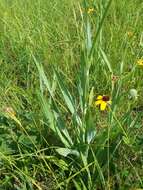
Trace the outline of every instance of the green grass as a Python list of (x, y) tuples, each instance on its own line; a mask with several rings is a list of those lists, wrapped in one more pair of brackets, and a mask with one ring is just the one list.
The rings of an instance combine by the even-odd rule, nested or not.
[[(137, 60), (143, 58), (143, 4), (141, 0), (132, 1), (102, 0), (79, 0), (52, 0), (0, 0), (0, 93), (0, 186), (0, 190), (72, 190), (107, 190), (114, 189), (125, 190), (143, 189), (143, 183), (143, 104), (142, 99), (143, 89), (143, 67), (136, 64)], [(98, 95), (108, 95), (112, 100), (111, 106), (103, 112), (93, 105)], [(130, 89), (137, 89), (138, 97), (129, 98)], [(94, 12), (88, 15), (88, 8), (94, 8)], [(15, 115), (7, 111), (14, 109)]]

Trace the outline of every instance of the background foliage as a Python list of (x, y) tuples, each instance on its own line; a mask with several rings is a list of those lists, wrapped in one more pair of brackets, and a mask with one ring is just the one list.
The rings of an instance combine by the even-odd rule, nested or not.
[[(143, 52), (143, 22), (143, 2), (139, 0), (132, 1), (102, 0), (85, 1), (67, 0), (55, 0), (51, 1), (45, 0), (0, 0), (0, 89), (1, 93), (0, 102), (0, 190), (35, 190), (74, 189), (81, 190), (104, 189), (136, 189), (143, 188), (143, 148), (143, 104), (142, 100), (143, 88), (143, 68), (136, 64), (137, 60), (142, 58)], [(110, 108), (103, 112), (93, 105), (98, 95), (109, 95), (112, 100), (112, 104)], [(129, 92), (132, 88), (137, 90), (138, 98), (129, 98)], [(90, 8), (94, 9), (89, 13)]]

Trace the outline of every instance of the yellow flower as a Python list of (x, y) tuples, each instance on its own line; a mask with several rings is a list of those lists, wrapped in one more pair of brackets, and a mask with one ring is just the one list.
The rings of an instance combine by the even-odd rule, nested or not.
[(143, 59), (139, 59), (137, 62), (138, 65), (143, 66)]
[(4, 113), (11, 117), (15, 117), (16, 116), (16, 112), (14, 111), (12, 107), (4, 107), (3, 109)]
[(114, 75), (113, 74), (111, 78), (112, 82), (115, 82), (119, 80), (119, 76)]
[(94, 12), (94, 8), (89, 8), (87, 11), (88, 14), (90, 14)]
[(111, 101), (109, 97), (109, 96), (102, 95), (104, 96), (99, 95), (96, 100), (95, 102), (95, 106), (99, 106), (101, 111), (104, 111), (108, 105), (111, 105)]
[(3, 110), (4, 116), (5, 116), (9, 119), (11, 119), (15, 121), (21, 128), (22, 126), (22, 125), (20, 121), (19, 120), (18, 118), (17, 120), (16, 113), (12, 107), (4, 107)]
[(128, 37), (131, 37), (135, 34), (131, 31), (128, 31), (127, 33)]

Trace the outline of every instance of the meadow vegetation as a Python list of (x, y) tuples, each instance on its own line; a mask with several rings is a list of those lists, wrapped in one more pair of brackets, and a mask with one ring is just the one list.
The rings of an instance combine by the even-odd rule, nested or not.
[(0, 111), (0, 190), (112, 190), (138, 190), (143, 188), (143, 64), (143, 0), (36, 0), (0, 0)]

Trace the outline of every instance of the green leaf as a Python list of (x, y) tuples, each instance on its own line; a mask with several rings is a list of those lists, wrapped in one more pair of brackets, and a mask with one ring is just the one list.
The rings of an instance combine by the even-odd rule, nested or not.
[(61, 115), (55, 112), (54, 113), (55, 119), (57, 123), (57, 126), (61, 132), (71, 145), (73, 145), (72, 139), (71, 138), (69, 134), (67, 129), (66, 129), (64, 121), (62, 120), (62, 116), (59, 116)]
[(84, 179), (80, 178), (80, 179), (82, 186), (82, 190), (87, 190), (87, 189)]
[(57, 159), (55, 163), (55, 164), (63, 170), (68, 170), (68, 165), (64, 160), (60, 159), (59, 160)]
[(79, 152), (77, 150), (73, 150), (68, 148), (57, 148), (56, 151), (61, 155), (65, 157), (66, 157), (70, 154), (74, 155), (78, 157), (79, 157)]
[(18, 142), (26, 146), (29, 146), (31, 149), (33, 145), (36, 144), (37, 144), (37, 140), (35, 139), (38, 137), (34, 136), (30, 136), (32, 135), (28, 136), (24, 134), (22, 134), (19, 138)]
[[(47, 78), (44, 71), (43, 67), (37, 60), (33, 54), (32, 55), (33, 59), (37, 67), (39, 73), (40, 83), (42, 86), (42, 80), (43, 82), (47, 88), (51, 96), (52, 97), (53, 97), (53, 93), (50, 82)], [(42, 89), (41, 90), (43, 93), (43, 87), (41, 86)]]
[(40, 96), (39, 100), (40, 99), (43, 110), (43, 111), (45, 115), (48, 120), (49, 124), (49, 127), (55, 132), (56, 132), (54, 120), (54, 116), (51, 110), (50, 111), (50, 106), (47, 102), (43, 96), (44, 95), (39, 94), (39, 98)]
[(130, 138), (128, 138), (124, 136), (123, 135), (123, 140), (125, 144), (130, 145), (131, 143), (129, 139)]
[(87, 139), (86, 139), (88, 144), (92, 143), (91, 142), (91, 140), (92, 142), (95, 137), (96, 133), (96, 129), (92, 127), (91, 127), (87, 129)]
[(94, 95), (94, 87), (92, 87), (89, 94), (89, 106), (92, 106)]
[(76, 113), (75, 112), (74, 102), (70, 93), (66, 87), (65, 86), (63, 82), (63, 80), (59, 73), (54, 69), (54, 71), (56, 75), (60, 89), (62, 93), (66, 104), (72, 114)]
[(80, 185), (76, 180), (72, 179), (73, 182), (76, 188), (76, 190), (83, 190)]
[(113, 73), (112, 67), (105, 53), (101, 47), (100, 50), (102, 57), (108, 68), (111, 74), (112, 73)]
[(89, 20), (90, 19), (87, 19), (87, 23), (86, 28), (87, 40), (86, 38), (87, 42), (86, 44), (88, 53), (89, 53), (92, 47), (92, 40), (91, 27)]
[(104, 22), (107, 14), (111, 5), (112, 1), (113, 0), (109, 0), (107, 3), (106, 7), (105, 8), (104, 13), (99, 24), (96, 34), (93, 40), (92, 47), (90, 51), (90, 53), (89, 57), (92, 57), (93, 51), (94, 53), (94, 48), (96, 44), (98, 37), (102, 28)]
[(6, 142), (3, 141), (0, 146), (0, 152), (2, 152), (4, 154), (8, 155), (13, 153), (15, 151), (11, 149)]
[[(51, 110), (50, 106), (50, 102), (48, 105), (48, 103), (43, 96), (43, 95), (40, 94), (40, 99), (44, 113), (47, 119), (48, 119), (49, 125), (48, 125), (61, 140), (63, 144), (67, 147), (70, 147), (72, 143), (72, 140), (69, 135), (68, 132), (65, 127), (58, 115), (55, 111)], [(63, 133), (64, 135), (61, 134)]]

